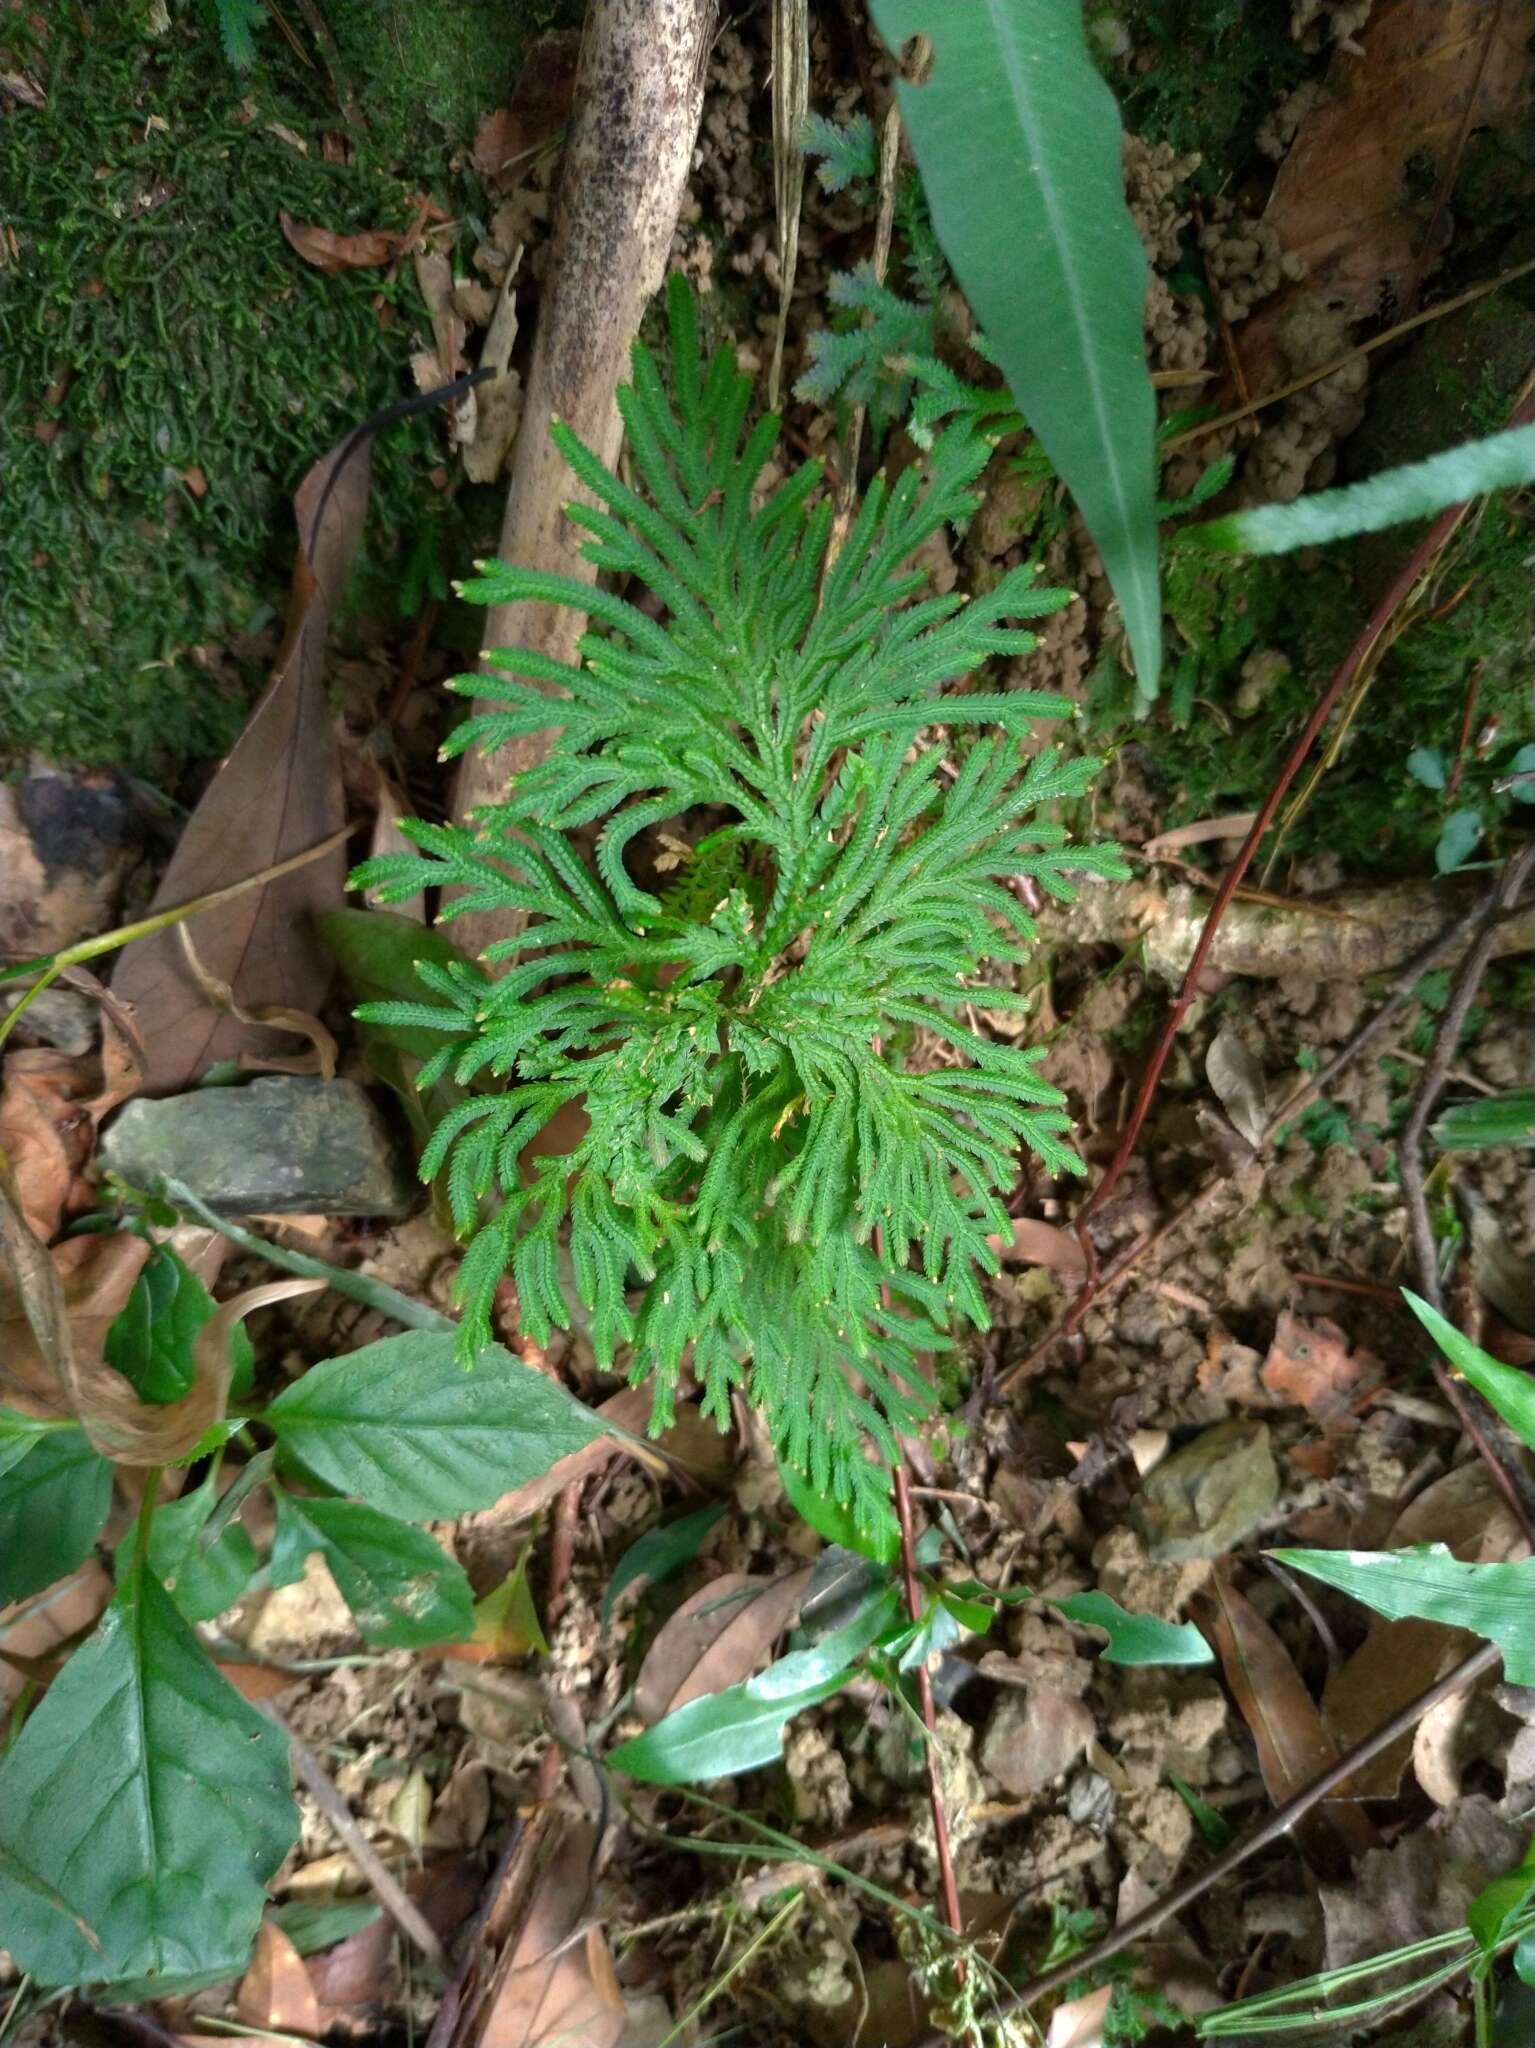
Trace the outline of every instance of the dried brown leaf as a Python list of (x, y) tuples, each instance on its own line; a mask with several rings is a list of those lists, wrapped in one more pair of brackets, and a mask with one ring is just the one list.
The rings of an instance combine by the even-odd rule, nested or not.
[[(161, 911), (236, 882), (321, 843), (344, 824), (339, 749), (324, 686), (323, 655), (327, 622), (344, 586), (366, 511), (370, 472), (369, 444), (348, 437), (310, 470), (295, 496), (299, 540), (286, 633), (267, 689), (190, 819), (150, 909)], [(317, 1013), (333, 975), (334, 961), (311, 927), (312, 916), (341, 902), (346, 857), (340, 844), (323, 856), (188, 921), (201, 960), (247, 1010), (273, 1004)], [(213, 1062), (246, 1052), (283, 1053), (280, 1036), (209, 1012), (172, 930), (125, 947), (112, 978), (113, 992), (134, 1005), (150, 1058), (145, 1086), (153, 1093), (172, 1093), (194, 1082)]]
[(9, 1161), (16, 1192), (29, 1227), (47, 1244), (58, 1234), (78, 1178), (90, 1158), (95, 1130), (83, 1098), (90, 1084), (83, 1061), (50, 1048), (12, 1050), (5, 1059), (0, 1080), (0, 1151)]
[(1157, 834), (1143, 843), (1140, 850), (1147, 857), (1175, 853), (1189, 846), (1215, 841), (1243, 839), (1251, 829), (1257, 814), (1249, 812), (1196, 821)]
[(1267, 1120), (1267, 1089), (1262, 1064), (1230, 1025), (1222, 1025), (1211, 1042), (1206, 1059), (1206, 1077), (1235, 1129), (1255, 1150), (1261, 1143)]
[(1344, 1421), (1357, 1397), (1386, 1377), (1380, 1360), (1363, 1348), (1350, 1352), (1347, 1336), (1337, 1324), (1322, 1316), (1308, 1321), (1286, 1310), (1277, 1319), (1273, 1341), (1260, 1373), (1262, 1386), (1279, 1400), (1301, 1407), (1327, 1424)]
[(987, 1240), (1006, 1262), (1045, 1266), (1061, 1274), (1079, 1276), (1085, 1272), (1085, 1257), (1080, 1243), (1074, 1233), (1041, 1219), (1021, 1217), (1013, 1219), (1011, 1238), (1007, 1243), (994, 1237)]
[(463, 2037), (477, 2048), (554, 2048), (579, 2041), (583, 2048), (616, 2048), (626, 2028), (625, 2008), (605, 1935), (593, 1916), (592, 1887), (596, 1871), (597, 1834), (591, 1826), (554, 1816), (539, 1843), (538, 1867), (514, 1932), (506, 1935), (489, 1998), (478, 2025)]
[(509, 189), (517, 180), (528, 156), (556, 136), (569, 116), (575, 84), (579, 34), (565, 29), (546, 32), (527, 44), (509, 103), (483, 116), (472, 148), (472, 161), (482, 177), (497, 190)]
[(682, 1604), (661, 1629), (644, 1658), (634, 1689), (634, 1710), (649, 1725), (694, 1699), (744, 1681), (768, 1661), (777, 1638), (793, 1623), (812, 1574), (808, 1567), (778, 1580), (755, 1579), (735, 1572), (717, 1577)]
[[(1222, 1663), (1227, 1683), (1253, 1737), (1265, 1786), (1276, 1807), (1301, 1790), (1337, 1758), (1332, 1735), (1279, 1636), (1236, 1589), (1227, 1572), (1217, 1567), (1211, 1594), (1200, 1597), (1198, 1618)], [(1295, 1826), (1295, 1837), (1307, 1861), (1323, 1871), (1339, 1869), (1344, 1857), (1363, 1853), (1377, 1842), (1376, 1831), (1360, 1807), (1346, 1800), (1327, 1800)]]
[(399, 253), (406, 238), (397, 231), (380, 229), (348, 234), (340, 234), (316, 225), (296, 222), (285, 210), (280, 210), (278, 218), (285, 239), (304, 260), (326, 274), (334, 275), (349, 269), (380, 267), (390, 263)]
[[(1395, 0), (1376, 6), (1365, 30), (1363, 57), (1339, 50), (1326, 75), (1327, 95), (1304, 119), (1275, 180), (1264, 215), (1286, 250), (1303, 260), (1308, 275), (1295, 291), (1320, 297), (1350, 320), (1399, 317), (1411, 304), (1441, 250), (1450, 219), (1444, 200), (1466, 138), (1475, 127), (1497, 127), (1520, 115), (1527, 103), (1535, 12), (1530, 0)], [(1274, 360), (1278, 330), (1296, 294), (1287, 292), (1244, 326), (1240, 349), (1250, 385), (1258, 392), (1279, 381)]]
[(245, 2025), (273, 2032), (294, 2033), (315, 2037), (321, 2032), (320, 2003), (304, 1963), (289, 1937), (269, 1919), (259, 1928), (254, 1955), (236, 1994), (236, 2012)]
[(1052, 2016), (1044, 2048), (1103, 2048), (1107, 2016), (1113, 1993), (1113, 1985), (1087, 1993), (1058, 2007)]
[[(55, 1652), (90, 1629), (113, 1597), (112, 1581), (98, 1560), (91, 1559), (45, 1595), (41, 1605), (29, 1601), (35, 1610), (19, 1621), (16, 1606), (0, 1607), (0, 1626), (5, 1630), (4, 1644), (13, 1657), (48, 1661)], [(16, 1669), (0, 1666), (0, 1711), (7, 1710), (21, 1691), (24, 1681)]]

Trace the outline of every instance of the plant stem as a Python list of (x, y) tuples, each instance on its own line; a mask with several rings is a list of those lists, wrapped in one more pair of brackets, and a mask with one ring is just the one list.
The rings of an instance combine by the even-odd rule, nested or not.
[(663, 2038), (657, 2048), (668, 2048), (680, 2038), (741, 1972), (754, 1956), (798, 1911), (803, 1902), (803, 1892), (796, 1888), (784, 1905), (747, 1945), (725, 1973), (709, 1987), (703, 1996)]

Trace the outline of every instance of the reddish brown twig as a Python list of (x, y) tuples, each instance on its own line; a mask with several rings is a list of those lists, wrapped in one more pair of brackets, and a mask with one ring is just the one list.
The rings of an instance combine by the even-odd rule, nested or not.
[[(1487, 1642), (1276, 1809), (1260, 1825), (1212, 1859), (1210, 1863), (1121, 1924), (1099, 1942), (1024, 1985), (1002, 2010), (1018, 2010), (1057, 1990), (1072, 1979), (1096, 1969), (1183, 1910), (1261, 1850), (1284, 1836), (1300, 1818), (1408, 1732), (1442, 1699), (1469, 1686), (1499, 1663), (1502, 1653), (1497, 1645)], [(924, 2037), (918, 2048), (946, 2048), (947, 2038), (935, 2033)]]
[[(1084, 1255), (1087, 1276), (1066, 1318), (1067, 1331), (1077, 1328), (1100, 1288), (1098, 1257), (1087, 1226), (1119, 1181), (1135, 1149), (1176, 1033), (1195, 995), (1217, 931), (1289, 789), (1334, 707), (1428, 566), (1435, 560), (1468, 512), (1468, 503), (1449, 507), (1435, 519), (1387, 590), (1316, 704), (1212, 902), (1183, 981), (1151, 1055), (1122, 1137), (1105, 1175), (1080, 1212), (1076, 1224)], [(1519, 426), (1535, 415), (1535, 396), (1527, 392), (1510, 416), (1509, 425)]]
[(1454, 757), (1444, 788), (1444, 800), (1446, 804), (1453, 800), (1462, 779), (1479, 693), (1483, 664), (1479, 662), (1472, 665), (1463, 705), (1462, 719)]
[[(925, 1745), (930, 1802), (935, 1832), (935, 1850), (946, 1918), (956, 1936), (962, 1935), (963, 1926), (943, 1798), (935, 1708), (926, 1660), (917, 1666), (916, 1683), (920, 1711), (928, 1739)], [(894, 1476), (894, 1496), (901, 1537), (901, 1560), (908, 1615), (915, 1624), (920, 1621), (923, 1609), (916, 1565), (910, 1492), (905, 1467), (898, 1463)]]

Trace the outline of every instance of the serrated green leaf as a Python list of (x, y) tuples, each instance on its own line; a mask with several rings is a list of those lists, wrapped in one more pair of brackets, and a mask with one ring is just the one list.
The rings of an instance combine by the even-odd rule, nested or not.
[(1496, 1359), (1476, 1345), (1425, 1300), (1408, 1289), (1402, 1289), (1405, 1300), (1452, 1365), (1482, 1395), (1527, 1446), (1535, 1449), (1535, 1381), (1527, 1374)]
[[(102, 1352), (107, 1362), (127, 1379), (142, 1401), (162, 1404), (177, 1401), (190, 1391), (196, 1376), (194, 1349), (197, 1336), (215, 1311), (215, 1304), (205, 1285), (169, 1245), (155, 1246), (136, 1278), (127, 1302), (108, 1328)], [(230, 1384), (231, 1398), (241, 1399), (249, 1392), (254, 1372), (254, 1353), (244, 1328), (237, 1324), (229, 1336), (234, 1367)]]
[[(139, 1565), (127, 1575), (96, 1632), (69, 1660), (0, 1764), (0, 1928), (17, 1965), (44, 1987), (244, 1967), (264, 1906), (266, 1884), (297, 1837), (286, 1740), (218, 1675), (160, 1583)], [(64, 1909), (45, 1903), (18, 1868), (59, 1896)]]
[(1526, 1146), (1535, 1144), (1535, 1088), (1509, 1090), (1492, 1097), (1481, 1098), (1452, 1106), (1430, 1127), (1436, 1143), (1445, 1151), (1467, 1151), (1499, 1146)]
[(1385, 470), (1360, 483), (1299, 497), (1291, 503), (1263, 505), (1185, 530), (1185, 538), (1219, 552), (1271, 554), (1322, 544), (1432, 515), (1500, 488), (1519, 488), (1535, 480), (1535, 425), (1526, 425), (1462, 444), (1417, 462)]
[(885, 1501), (882, 1515), (866, 1511), (861, 1519), (852, 1508), (836, 1501), (813, 1486), (808, 1477), (782, 1458), (778, 1462), (779, 1475), (792, 1508), (827, 1542), (856, 1552), (885, 1567), (893, 1563), (900, 1550), (900, 1531), (892, 1506)]
[(423, 1521), (482, 1509), (605, 1433), (605, 1425), (553, 1380), (492, 1344), (467, 1368), (458, 1361), (454, 1334), (411, 1331), (314, 1366), (259, 1418), (277, 1435), (281, 1454), (337, 1491), (412, 1520)]
[(281, 1586), (302, 1579), (308, 1555), (320, 1551), (365, 1640), (385, 1648), (415, 1648), (469, 1638), (473, 1625), (473, 1595), (462, 1569), (427, 1532), (360, 1503), (327, 1498), (299, 1498), (280, 1488), (276, 1492), (277, 1522), (271, 1560), (272, 1583)]
[(707, 1537), (727, 1510), (723, 1504), (712, 1504), (644, 1534), (626, 1550), (611, 1575), (600, 1609), (601, 1619), (605, 1625), (624, 1589), (638, 1582), (662, 1583), (696, 1555)]
[[(237, 1521), (231, 1521), (206, 1545), (200, 1540), (219, 1499), (212, 1470), (196, 1489), (156, 1508), (150, 1529), (149, 1566), (189, 1622), (208, 1620), (225, 1611), (243, 1595), (256, 1569), (258, 1557), (249, 1535)], [(121, 1581), (133, 1568), (135, 1533), (131, 1528), (118, 1546), (113, 1568)]]
[(875, 23), (892, 51), (922, 33), (934, 46), (932, 73), (923, 85), (898, 84), (898, 98), (941, 242), (1022, 412), (1082, 512), (1122, 607), (1143, 698), (1156, 696), (1162, 644), (1155, 481), (1156, 407), (1142, 340), (1147, 261), (1124, 197), (1121, 124), (1114, 99), (1088, 52), (1080, 0), (964, 0), (872, 0)]
[(1173, 1624), (1154, 1616), (1128, 1612), (1108, 1595), (1095, 1590), (1047, 1602), (1069, 1620), (1106, 1631), (1109, 1641), (1102, 1653), (1102, 1662), (1132, 1666), (1164, 1665), (1187, 1666), (1213, 1663), (1214, 1653), (1200, 1631), (1193, 1623)]
[[(43, 1589), (75, 1568), (90, 1554), (111, 1502), (111, 1467), (75, 1425), (38, 1432), (12, 1411), (0, 1411), (0, 1592), (0, 1606)], [(21, 1444), (21, 1456), (9, 1456)]]
[(1424, 1618), (1467, 1630), (1496, 1643), (1502, 1652), (1505, 1679), (1512, 1685), (1535, 1685), (1535, 1557), (1513, 1563), (1463, 1564), (1441, 1543), (1391, 1552), (1341, 1552), (1286, 1549), (1272, 1553), (1280, 1562), (1349, 1594), (1389, 1619)]

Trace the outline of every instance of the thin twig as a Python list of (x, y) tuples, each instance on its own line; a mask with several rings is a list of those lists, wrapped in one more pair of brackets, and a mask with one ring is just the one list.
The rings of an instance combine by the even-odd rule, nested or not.
[[(1314, 707), (1213, 900), (1182, 983), (1148, 1061), (1131, 1113), (1109, 1168), (1077, 1216), (1076, 1231), (1084, 1253), (1086, 1276), (1065, 1321), (1068, 1331), (1077, 1328), (1101, 1286), (1097, 1251), (1087, 1226), (1118, 1183), (1134, 1151), (1180, 1025), (1195, 996), (1218, 929), (1290, 787), (1332, 711), (1430, 561), (1434, 561), (1469, 509), (1468, 502), (1446, 508), (1434, 521), (1398, 573)], [(1535, 416), (1535, 396), (1526, 394), (1510, 415), (1509, 425), (1516, 426)]]
[[(1280, 1131), (1330, 1087), (1335, 1079), (1377, 1041), (1413, 999), (1418, 982), (1464, 944), (1466, 918), (1458, 915), (1403, 966), (1388, 997), (1321, 1069), (1298, 1085), (1270, 1116), (1253, 1157), (1261, 1157)], [(1236, 1168), (1218, 1172), (1156, 1228), (1122, 1249), (1100, 1273), (1098, 1295), (1100, 1299), (1120, 1287), (1148, 1255), (1164, 1246), (1184, 1225), (1208, 1209), (1233, 1179)], [(1059, 1317), (1030, 1350), (999, 1382), (999, 1392), (1005, 1396), (1040, 1369), (1056, 1346), (1074, 1327), (1068, 1312)], [(1495, 900), (1490, 892), (1482, 908)]]
[[(940, 1749), (936, 1732), (936, 1713), (929, 1671), (925, 1660), (917, 1666), (916, 1681), (919, 1708), (927, 1738), (925, 1746), (930, 1801), (935, 1833), (935, 1850), (946, 1917), (955, 1936), (962, 1936), (963, 1927), (942, 1790)], [(923, 1611), (920, 1587), (917, 1577), (910, 1492), (904, 1463), (895, 1465), (894, 1496), (901, 1537), (901, 1563), (908, 1614), (913, 1623), (919, 1622)]]
[(382, 1906), (403, 1934), (433, 1963), (441, 1966), (446, 1961), (440, 1939), (381, 1859), (317, 1758), (291, 1729), (273, 1703), (262, 1702), (259, 1709), (288, 1740), (294, 1769), (360, 1870)]
[[(1499, 1663), (1502, 1653), (1497, 1644), (1484, 1644), (1280, 1806), (1257, 1827), (1212, 1859), (1205, 1867), (1116, 1927), (1104, 1939), (1023, 1986), (1004, 2010), (1017, 2010), (1064, 1986), (1071, 1979), (1095, 1970), (1187, 1907), (1257, 1853), (1285, 1835), (1310, 1810), (1413, 1728), (1438, 1702), (1475, 1682)], [(948, 2048), (947, 2037), (930, 2033), (918, 2048)]]

